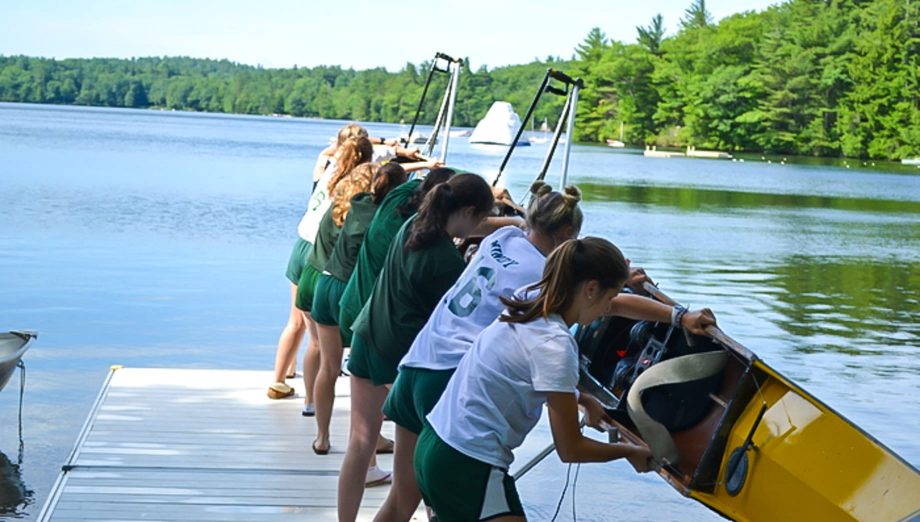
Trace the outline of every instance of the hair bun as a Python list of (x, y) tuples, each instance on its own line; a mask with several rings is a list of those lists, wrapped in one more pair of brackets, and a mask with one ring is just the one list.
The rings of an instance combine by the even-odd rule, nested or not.
[(546, 195), (552, 192), (552, 187), (548, 184), (541, 180), (539, 180), (534, 182), (531, 186), (530, 191), (534, 196), (541, 197)]
[(582, 192), (575, 186), (566, 186), (564, 189), (564, 197), (566, 201), (569, 205), (575, 205), (582, 200)]

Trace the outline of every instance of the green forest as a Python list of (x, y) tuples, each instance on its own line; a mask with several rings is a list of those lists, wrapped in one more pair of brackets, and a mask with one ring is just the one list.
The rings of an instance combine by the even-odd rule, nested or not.
[[(462, 71), (454, 125), (474, 126), (494, 100), (509, 101), (523, 115), (547, 67), (557, 68), (584, 79), (575, 134), (580, 142), (619, 138), (630, 144), (701, 148), (820, 156), (895, 159), (920, 155), (920, 2), (913, 0), (792, 0), (760, 12), (743, 12), (714, 23), (703, 0), (695, 0), (685, 11), (676, 34), (666, 35), (660, 14), (636, 30), (635, 42), (612, 41), (599, 27), (591, 30), (569, 59), (551, 57), (526, 64)], [(0, 55), (0, 101), (285, 115), (367, 121), (411, 121), (431, 63), (407, 64), (396, 73), (380, 68), (359, 71), (335, 66), (272, 69), (215, 60), (181, 57), (54, 59)], [(556, 98), (539, 106), (534, 119), (553, 123), (563, 100)], [(436, 116), (440, 79), (422, 117), (430, 121)]]

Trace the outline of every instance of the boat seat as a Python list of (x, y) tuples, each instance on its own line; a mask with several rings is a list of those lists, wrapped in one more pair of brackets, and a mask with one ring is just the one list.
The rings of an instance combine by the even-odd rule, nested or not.
[(668, 429), (663, 423), (655, 419), (647, 412), (642, 400), (643, 395), (646, 391), (659, 386), (691, 382), (714, 376), (724, 368), (728, 359), (728, 353), (724, 350), (713, 351), (686, 355), (662, 361), (650, 367), (639, 375), (633, 383), (627, 397), (627, 411), (642, 438), (649, 446), (656, 461), (676, 465), (679, 460), (678, 452)]

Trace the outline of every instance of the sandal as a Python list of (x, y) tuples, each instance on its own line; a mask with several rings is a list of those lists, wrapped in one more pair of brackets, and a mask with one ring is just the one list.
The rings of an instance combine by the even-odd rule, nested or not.
[(384, 437), (381, 439), (387, 442), (382, 446), (378, 445), (375, 452), (379, 455), (384, 454), (390, 454), (394, 453), (394, 441), (391, 440)]
[(331, 446), (324, 449), (319, 449), (316, 444), (316, 441), (314, 441), (311, 446), (313, 451), (317, 455), (323, 456), (324, 455), (328, 455), (329, 452), (331, 448)]
[(368, 469), (366, 477), (365, 486), (366, 488), (384, 485), (392, 483), (392, 473), (383, 470), (376, 466), (373, 466)]
[(302, 416), (307, 417), (311, 417), (315, 416), (315, 406), (312, 404), (304, 404), (302, 411)]
[(271, 399), (275, 400), (287, 398), (293, 396), (295, 393), (295, 389), (285, 383), (278, 382), (270, 386), (266, 395)]

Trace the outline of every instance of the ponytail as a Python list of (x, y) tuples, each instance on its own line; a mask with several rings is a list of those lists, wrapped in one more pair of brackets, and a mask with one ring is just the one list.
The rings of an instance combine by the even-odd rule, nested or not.
[(447, 181), (457, 173), (452, 168), (442, 167), (430, 171), (419, 186), (415, 190), (408, 200), (397, 208), (398, 211), (402, 217), (407, 218), (418, 211), (427, 194), (436, 186)]
[(394, 188), (405, 182), (407, 178), (407, 174), (403, 167), (397, 162), (391, 161), (381, 166), (377, 171), (372, 183), (373, 201), (374, 205), (379, 205), (390, 191)]
[(566, 226), (571, 226), (575, 235), (580, 231), (583, 221), (583, 213), (578, 204), (581, 199), (581, 193), (579, 189), (573, 186), (567, 186), (562, 193), (553, 191), (549, 185), (541, 181), (536, 181), (531, 187), (532, 198), (527, 213), (527, 224), (529, 228), (543, 234), (551, 235)]
[(405, 247), (411, 250), (423, 249), (445, 235), (448, 219), (454, 212), (467, 207), (473, 207), (477, 213), (484, 214), (491, 210), (494, 205), (494, 197), (488, 184), (480, 175), (469, 173), (454, 175), (449, 180), (434, 187), (426, 196), (413, 223)]
[(332, 194), (332, 219), (337, 226), (342, 226), (351, 207), (351, 199), (360, 193), (367, 192), (371, 189), (373, 180), (378, 170), (378, 165), (371, 163), (363, 163), (351, 170), (340, 182)]
[(365, 137), (347, 139), (338, 149), (336, 153), (337, 157), (335, 167), (335, 171), (327, 186), (327, 190), (330, 194), (335, 191), (336, 185), (353, 169), (360, 164), (370, 162), (373, 156), (373, 147), (369, 140)]
[(554, 250), (547, 258), (541, 280), (526, 289), (527, 293), (538, 291), (536, 296), (529, 298), (524, 297), (500, 298), (508, 311), (500, 316), (500, 321), (514, 323), (527, 323), (539, 317), (546, 317), (554, 313), (562, 313), (571, 303), (582, 282), (596, 280), (603, 289), (617, 288), (623, 285), (628, 277), (628, 263), (618, 248), (605, 239), (594, 237), (567, 241)]

